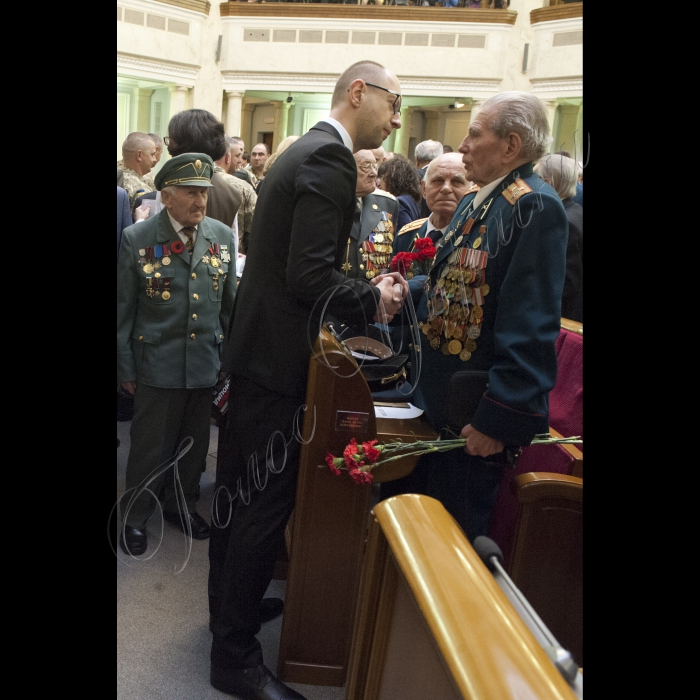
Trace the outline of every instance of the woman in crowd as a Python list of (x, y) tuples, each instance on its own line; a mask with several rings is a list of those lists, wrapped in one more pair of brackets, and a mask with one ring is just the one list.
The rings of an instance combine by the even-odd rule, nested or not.
[(419, 218), (420, 214), (421, 190), (419, 176), (415, 166), (403, 155), (395, 154), (395, 156), (381, 164), (378, 171), (379, 188), (388, 192), (395, 196), (399, 203), (398, 220), (394, 229), (399, 232), (403, 226)]

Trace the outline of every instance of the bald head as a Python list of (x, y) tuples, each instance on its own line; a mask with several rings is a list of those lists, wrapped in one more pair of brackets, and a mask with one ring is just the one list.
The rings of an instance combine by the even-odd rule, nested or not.
[(378, 63), (371, 61), (361, 61), (354, 64), (344, 71), (339, 78), (336, 84), (332, 98), (331, 110), (345, 100), (348, 91), (353, 81), (360, 79), (366, 82), (382, 85), (382, 81), (386, 79), (389, 71)]
[(428, 207), (431, 211), (431, 221), (436, 228), (442, 228), (449, 223), (460, 201), (472, 183), (467, 180), (465, 167), (460, 153), (446, 153), (438, 156), (430, 162), (421, 186), (422, 193)]
[(363, 149), (355, 153), (354, 156), (357, 166), (357, 173), (356, 196), (361, 197), (372, 193), (376, 188), (376, 180), (378, 167), (376, 158), (371, 150)]
[(149, 135), (142, 132), (133, 132), (126, 137), (122, 147), (122, 154), (125, 167), (132, 169), (138, 173), (144, 175), (151, 171), (157, 162), (156, 151), (156, 146), (153, 140)]

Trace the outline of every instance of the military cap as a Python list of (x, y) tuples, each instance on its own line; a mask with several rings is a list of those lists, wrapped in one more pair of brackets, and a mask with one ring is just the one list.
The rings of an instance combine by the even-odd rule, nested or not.
[(184, 153), (172, 158), (165, 163), (155, 177), (155, 186), (159, 191), (168, 186), (191, 186), (212, 187), (211, 180), (214, 170), (214, 164), (210, 156), (202, 153)]

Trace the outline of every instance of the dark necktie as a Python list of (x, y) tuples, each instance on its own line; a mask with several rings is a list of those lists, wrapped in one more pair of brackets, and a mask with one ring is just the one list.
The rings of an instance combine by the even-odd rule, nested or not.
[(428, 237), (431, 239), (434, 244), (438, 241), (443, 234), (443, 231), (439, 229), (433, 229), (428, 233)]
[(185, 244), (187, 250), (191, 253), (193, 249), (194, 245), (193, 235), (195, 230), (194, 227), (182, 227), (181, 232), (186, 236), (187, 240)]

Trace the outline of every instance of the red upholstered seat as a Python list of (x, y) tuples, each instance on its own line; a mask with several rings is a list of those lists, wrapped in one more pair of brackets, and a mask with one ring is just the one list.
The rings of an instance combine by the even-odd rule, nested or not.
[[(532, 472), (548, 472), (582, 476), (582, 460), (578, 460), (571, 454), (577, 452), (560, 445), (530, 446), (524, 449), (513, 470), (507, 470), (503, 477), (494, 509), (489, 535), (500, 547), (508, 564), (512, 546), (517, 516), (518, 504), (514, 491), (514, 480), (517, 475)], [(555, 345), (558, 361), (558, 371), (556, 385), (550, 393), (549, 402), (550, 413), (549, 420), (551, 428), (565, 437), (580, 435), (583, 440), (583, 338), (582, 334), (562, 328)], [(576, 446), (582, 451), (583, 445)]]

